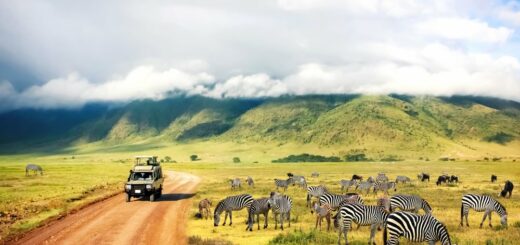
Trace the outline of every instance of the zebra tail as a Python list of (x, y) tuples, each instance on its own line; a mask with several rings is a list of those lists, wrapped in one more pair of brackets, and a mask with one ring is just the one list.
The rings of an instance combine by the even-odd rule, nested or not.
[(463, 213), (463, 208), (464, 204), (462, 202), (461, 205), (461, 212), (460, 210), (461, 223), (462, 225)]

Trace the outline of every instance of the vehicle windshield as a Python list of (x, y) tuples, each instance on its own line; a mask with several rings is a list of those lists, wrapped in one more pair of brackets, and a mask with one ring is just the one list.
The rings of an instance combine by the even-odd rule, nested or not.
[(133, 180), (152, 180), (152, 173), (150, 172), (134, 172), (133, 174), (132, 172), (130, 179)]

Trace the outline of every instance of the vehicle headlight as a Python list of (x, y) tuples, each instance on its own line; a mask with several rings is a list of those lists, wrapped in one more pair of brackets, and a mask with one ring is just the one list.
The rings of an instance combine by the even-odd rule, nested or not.
[(146, 189), (152, 189), (152, 185), (148, 184), (147, 186), (146, 184)]
[(132, 189), (131, 188), (131, 186), (132, 185), (129, 184), (125, 185), (125, 189), (128, 190)]

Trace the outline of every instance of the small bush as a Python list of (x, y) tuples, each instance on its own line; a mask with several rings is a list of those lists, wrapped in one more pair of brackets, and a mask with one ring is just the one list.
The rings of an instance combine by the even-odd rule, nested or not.
[(170, 156), (165, 156), (164, 159), (166, 162), (170, 162), (172, 160)]
[(439, 161), (449, 161), (449, 158), (447, 157), (443, 157), (439, 158)]
[(234, 157), (233, 160), (234, 163), (240, 163), (241, 161), (239, 157)]
[(190, 236), (188, 239), (188, 244), (191, 245), (230, 245), (234, 244), (232, 242), (220, 239), (204, 239), (199, 236)]
[(195, 161), (200, 160), (198, 157), (198, 155), (191, 155), (190, 157), (191, 161)]

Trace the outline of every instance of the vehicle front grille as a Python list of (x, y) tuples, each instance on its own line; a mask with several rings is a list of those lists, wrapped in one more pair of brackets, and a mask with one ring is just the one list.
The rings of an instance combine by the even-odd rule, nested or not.
[[(143, 194), (146, 192), (146, 185), (132, 185), (132, 189), (131, 190), (132, 194), (138, 194), (136, 195)], [(140, 193), (137, 193), (136, 190), (140, 190)]]

